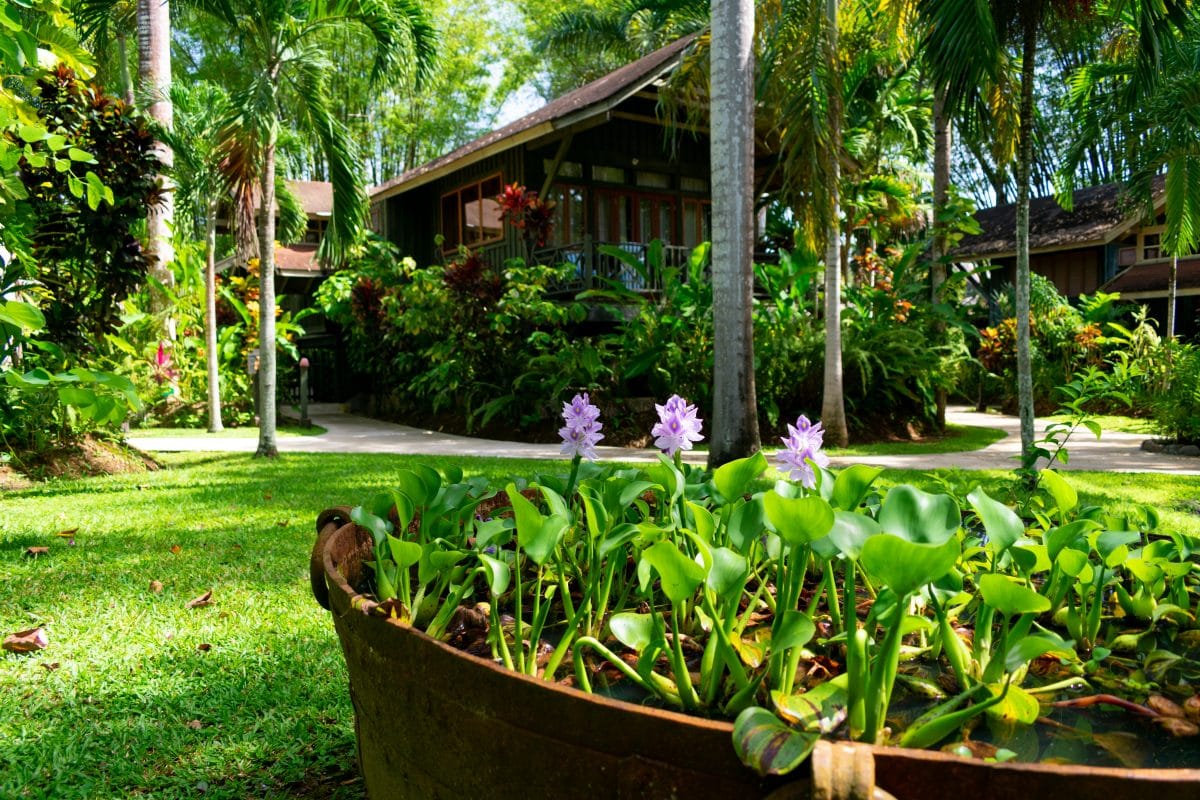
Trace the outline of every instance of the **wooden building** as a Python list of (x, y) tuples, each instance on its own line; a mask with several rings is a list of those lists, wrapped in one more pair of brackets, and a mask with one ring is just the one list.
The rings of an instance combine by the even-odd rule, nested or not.
[[(1161, 333), (1166, 325), (1169, 272), (1174, 259), (1166, 255), (1160, 244), (1165, 230), (1161, 178), (1156, 189), (1155, 217), (1151, 223), (1142, 208), (1131, 206), (1117, 183), (1077, 190), (1073, 196), (1073, 210), (1065, 211), (1051, 195), (1030, 201), (1030, 270), (1049, 278), (1063, 295), (1072, 298), (1099, 291), (1120, 293), (1122, 298), (1147, 305)], [(978, 211), (975, 216), (982, 229), (981, 234), (965, 237), (951, 254), (960, 262), (990, 261), (997, 266), (990, 279), (992, 286), (1015, 279), (1016, 229), (1016, 205), (1008, 204)], [(1176, 335), (1193, 337), (1197, 332), (1197, 315), (1200, 310), (1200, 256), (1182, 256), (1177, 263)]]
[[(691, 248), (710, 238), (711, 207), (708, 130), (702, 126), (664, 123), (658, 93), (667, 75), (679, 65), (694, 37), (686, 37), (553, 101), (526, 116), (371, 190), (372, 227), (421, 264), (453, 260), (461, 244), (479, 252), (496, 267), (512, 257), (576, 265), (575, 275), (558, 289), (568, 294), (590, 286), (597, 275), (615, 276), (633, 288), (647, 288), (617, 260), (599, 255), (598, 246), (607, 243), (644, 256), (646, 243), (662, 239), (668, 264), (683, 262)], [(555, 222), (548, 246), (530, 254), (518, 233), (502, 223), (496, 196), (510, 183), (521, 184), (555, 202)]]

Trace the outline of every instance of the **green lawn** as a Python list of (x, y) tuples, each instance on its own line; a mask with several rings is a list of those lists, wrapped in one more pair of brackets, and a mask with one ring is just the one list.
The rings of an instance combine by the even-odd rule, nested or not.
[[(160, 456), (169, 468), (154, 473), (49, 484), (0, 496), (0, 635), (40, 625), (47, 629), (51, 647), (31, 656), (0, 655), (0, 798), (205, 798), (290, 797), (361, 798), (363, 789), (355, 774), (352, 713), (341, 654), (328, 615), (310, 598), (306, 565), (317, 513), (327, 506), (356, 502), (391, 483), (397, 471), (417, 461), (498, 477), (561, 468), (562, 463), (382, 455), (294, 454), (270, 463), (240, 455), (182, 454)], [(1153, 502), (1164, 510), (1163, 523), (1200, 536), (1200, 516), (1185, 510), (1181, 500), (1200, 496), (1200, 478), (1069, 473), (1084, 502)], [(927, 474), (890, 472), (884, 478), (935, 487), (939, 479), (966, 487), (979, 480), (998, 494), (1009, 475), (1003, 472)], [(187, 610), (185, 602), (213, 589), (213, 605)], [(22, 552), (34, 545), (49, 545), (50, 554), (28, 559)], [(77, 527), (73, 545), (54, 533)], [(152, 580), (163, 583), (162, 593), (151, 592)]]
[[(226, 428), (220, 432), (212, 433), (203, 428), (164, 428), (143, 428), (131, 429), (127, 435), (132, 437), (149, 438), (168, 438), (209, 437), (219, 439), (258, 439), (259, 429), (255, 427)], [(277, 427), (277, 437), (284, 438), (306, 436), (318, 436), (326, 433), (326, 429), (316, 425), (306, 428), (295, 425), (283, 425)]]
[[(1103, 430), (1110, 431), (1151, 435), (1156, 433), (1154, 419), (1117, 415), (1097, 415), (1094, 419), (1098, 422)], [(1054, 416), (1046, 419), (1050, 422), (1071, 422), (1067, 416)]]

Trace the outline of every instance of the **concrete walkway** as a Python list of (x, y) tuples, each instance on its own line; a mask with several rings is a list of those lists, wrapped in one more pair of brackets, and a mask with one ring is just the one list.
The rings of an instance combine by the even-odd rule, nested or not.
[[(310, 405), (310, 417), (327, 432), (321, 435), (280, 437), (278, 443), (280, 452), (345, 453), (385, 453), (415, 455), (507, 457), (515, 458), (552, 459), (561, 458), (557, 444), (531, 444), (481, 439), (429, 431), (348, 414), (335, 405)], [(946, 420), (956, 424), (991, 427), (1006, 431), (1007, 437), (978, 451), (938, 454), (838, 457), (831, 460), (835, 468), (858, 463), (913, 470), (965, 469), (1012, 470), (1017, 464), (1016, 457), (1020, 450), (1019, 419), (1008, 415), (976, 412), (966, 407), (951, 407)], [(1142, 452), (1140, 445), (1148, 435), (1106, 432), (1098, 442), (1089, 431), (1081, 430), (1068, 442), (1069, 462), (1064, 469), (1140, 473), (1163, 473), (1200, 476), (1200, 459)], [(142, 438), (135, 434), (127, 437), (130, 444), (142, 450), (161, 452), (196, 451), (233, 452), (254, 452), (257, 440), (209, 437), (203, 434), (177, 438)], [(598, 446), (601, 459), (644, 462), (656, 460), (654, 450)], [(687, 453), (688, 463), (704, 464), (707, 455), (703, 453)], [(1038, 432), (1044, 430), (1045, 420), (1038, 420)]]

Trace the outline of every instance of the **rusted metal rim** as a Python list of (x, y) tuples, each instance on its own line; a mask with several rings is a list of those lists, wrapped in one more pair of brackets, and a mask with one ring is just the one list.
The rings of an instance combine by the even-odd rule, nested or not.
[[(509, 671), (502, 666), (460, 651), (409, 627), (401, 627), (361, 612), (372, 603), (352, 589), (373, 546), (369, 532), (350, 523), (347, 509), (341, 508), (322, 513), (314, 565), (319, 554), (324, 584), (318, 592), (314, 572), (313, 595), (332, 613), (348, 661), (362, 764), (372, 798), (440, 796), (448, 786), (435, 780), (427, 791), (413, 790), (425, 776), (407, 775), (414, 783), (397, 795), (373, 781), (365, 750), (388, 745), (367, 729), (365, 706), (382, 692), (365, 687), (382, 672), (392, 683), (424, 668), (422, 678), (447, 674), (446, 694), (459, 716), (487, 706), (485, 715), (509, 735), (525, 732), (544, 744), (558, 736), (584, 743), (597, 759), (613, 759), (624, 769), (701, 770), (701, 797), (879, 797), (876, 787), (899, 798), (960, 800), (964, 797), (1027, 800), (1032, 792), (1056, 798), (1102, 798), (1106, 800), (1193, 800), (1200, 795), (1200, 769), (1132, 769), (1044, 764), (992, 764), (940, 752), (836, 742), (816, 759), (818, 774), (794, 775), (790, 784), (760, 780), (733, 757), (731, 724), (596, 696)], [(469, 772), (489, 775), (512, 768), (514, 745), (507, 741), (503, 770), (486, 765), (486, 753), (473, 750)], [(592, 789), (586, 797), (669, 797), (671, 793), (610, 792)], [(418, 713), (437, 713), (430, 699), (438, 692), (423, 686), (411, 696), (421, 701)], [(414, 710), (397, 707), (384, 716), (392, 721)], [(672, 753), (679, 753), (682, 764), (666, 764)], [(413, 756), (415, 761), (437, 758), (437, 753)], [(424, 730), (423, 736), (438, 735), (439, 726)], [(820, 765), (831, 757), (835, 763), (826, 770)], [(617, 741), (602, 740), (609, 729)], [(386, 751), (381, 758), (395, 760), (396, 754)], [(564, 788), (557, 797), (576, 796)], [(430, 741), (430, 751), (445, 744)]]

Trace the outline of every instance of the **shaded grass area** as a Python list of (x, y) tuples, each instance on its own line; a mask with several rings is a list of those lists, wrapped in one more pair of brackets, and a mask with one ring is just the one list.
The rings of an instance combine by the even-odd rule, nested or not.
[[(316, 514), (328, 506), (353, 503), (393, 484), (397, 471), (418, 462), (496, 478), (564, 469), (563, 462), (363, 455), (294, 454), (272, 462), (241, 455), (180, 454), (161, 457), (168, 467), (160, 472), (63, 482), (0, 495), (0, 634), (43, 625), (51, 638), (48, 650), (29, 656), (0, 656), (0, 798), (208, 798), (363, 797), (354, 759), (352, 714), (342, 657), (330, 620), (311, 598), (306, 573)], [(1163, 510), (1163, 524), (1200, 536), (1200, 518), (1182, 502), (1200, 496), (1200, 478), (1068, 473), (1083, 501), (1121, 508), (1148, 501)], [(979, 482), (996, 497), (1004, 497), (1010, 472), (888, 472), (885, 483), (912, 482), (932, 490), (945, 483), (964, 491)], [(184, 603), (212, 588), (213, 605), (187, 610)], [(32, 559), (21, 554), (32, 545), (50, 545), (51, 554)], [(54, 533), (75, 527), (74, 545)], [(161, 595), (149, 589), (154, 580), (164, 583)]]
[[(127, 435), (142, 438), (180, 438), (201, 437), (217, 439), (258, 439), (259, 431), (258, 427), (246, 427), (226, 428), (220, 432), (212, 433), (203, 428), (192, 428), (157, 427), (131, 429)], [(318, 436), (327, 432), (325, 428), (314, 425), (307, 428), (296, 425), (282, 425), (277, 427), (277, 436), (285, 438), (304, 436)]]
[(828, 453), (832, 456), (845, 457), (952, 453), (980, 450), (1006, 437), (1005, 431), (995, 428), (979, 426), (956, 425), (951, 423), (946, 425), (946, 431), (943, 436), (915, 441), (880, 442), (865, 444), (853, 444), (845, 448), (828, 448)]

